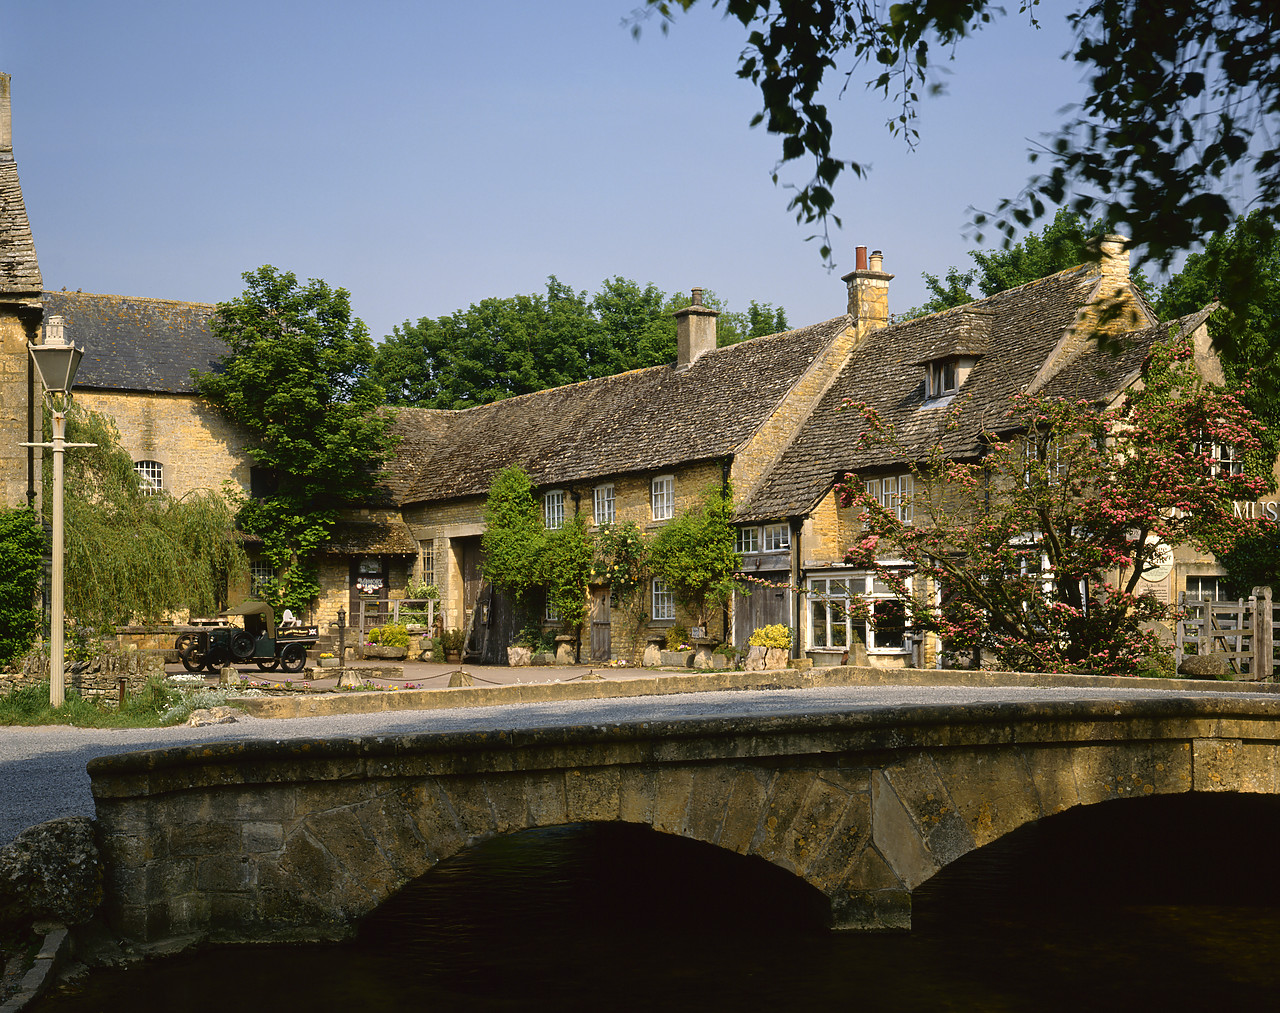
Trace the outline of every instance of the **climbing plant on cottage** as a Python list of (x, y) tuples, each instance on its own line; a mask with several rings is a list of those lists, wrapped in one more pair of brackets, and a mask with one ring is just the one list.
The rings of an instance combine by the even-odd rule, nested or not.
[(735, 532), (730, 523), (733, 508), (732, 491), (728, 482), (709, 487), (700, 503), (667, 523), (652, 538), (649, 550), (650, 567), (655, 575), (662, 577), (678, 603), (698, 619), (698, 624), (706, 628), (712, 613), (727, 606), (739, 585), (734, 576), (741, 564), (735, 549)]
[[(1146, 366), (1143, 389), (1129, 392), (1115, 409), (1087, 402), (1021, 395), (1013, 398), (1003, 419), (986, 434), (989, 451), (979, 462), (948, 460), (939, 446), (913, 457), (914, 493), (907, 503), (887, 508), (852, 481), (841, 487), (842, 504), (857, 508), (863, 536), (846, 552), (845, 561), (871, 572), (900, 596), (916, 631), (939, 635), (952, 657), (990, 651), (1001, 666), (1013, 670), (1132, 672), (1161, 647), (1149, 624), (1171, 618), (1171, 607), (1143, 589), (1142, 575), (1159, 565), (1169, 549), (1188, 543), (1210, 552), (1223, 552), (1258, 524), (1235, 516), (1233, 501), (1255, 498), (1266, 483), (1229, 463), (1254, 450), (1258, 440), (1250, 415), (1237, 398), (1200, 382), (1192, 367), (1190, 341), (1157, 348)], [(909, 461), (912, 450), (868, 407), (868, 440), (895, 447)], [(876, 617), (861, 603), (870, 623)]]

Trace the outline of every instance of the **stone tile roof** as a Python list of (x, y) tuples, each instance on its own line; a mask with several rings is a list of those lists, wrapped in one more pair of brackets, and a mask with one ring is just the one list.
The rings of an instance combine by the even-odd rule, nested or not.
[(818, 324), (709, 351), (683, 371), (668, 364), (533, 393), (459, 411), (399, 409), (396, 430), (403, 439), (387, 483), (402, 504), (486, 493), (496, 472), (510, 463), (519, 463), (539, 485), (671, 468), (679, 464), (728, 456), (747, 440), (831, 340), (853, 323), (849, 316), (841, 316)]
[(37, 298), (43, 286), (30, 226), (20, 185), (16, 164), (8, 153), (0, 153), (0, 295)]
[(211, 334), (207, 324), (215, 308), (212, 304), (62, 291), (43, 293), (45, 315), (63, 315), (68, 339), (86, 350), (76, 378), (76, 387), (178, 393), (195, 392), (189, 375), (192, 369), (208, 371), (227, 350), (225, 345)]
[(417, 555), (418, 544), (407, 525), (400, 521), (348, 520), (338, 522), (335, 526), (332, 538), (323, 549), (326, 553), (344, 555), (388, 554)]
[[(1091, 302), (1100, 283), (1096, 268), (1085, 265), (997, 294), (974, 303), (873, 331), (854, 351), (839, 376), (751, 500), (738, 509), (742, 520), (769, 520), (806, 514), (845, 472), (902, 466), (913, 452), (921, 456), (939, 441), (954, 459), (977, 456), (984, 429), (996, 428), (1011, 396), (1026, 389), (1075, 322), (1079, 310)], [(1087, 341), (1077, 357), (1069, 359), (1042, 389), (1049, 395), (1105, 398), (1131, 380), (1154, 342), (1169, 334), (1164, 325), (1131, 332), (1125, 353), (1115, 358)], [(956, 397), (925, 402), (923, 360), (963, 352), (982, 353)], [(870, 405), (893, 427), (907, 454), (881, 444), (861, 445), (866, 424), (860, 412), (845, 403)], [(955, 428), (947, 430), (953, 411), (957, 411)]]

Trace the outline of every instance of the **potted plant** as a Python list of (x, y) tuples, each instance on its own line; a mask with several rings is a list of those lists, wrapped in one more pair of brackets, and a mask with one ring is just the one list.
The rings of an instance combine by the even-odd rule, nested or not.
[(320, 654), (318, 660), (319, 667), (325, 668), (338, 667), (340, 662), (333, 653), (326, 652)]
[(444, 632), (441, 636), (442, 645), (445, 655), (445, 660), (452, 663), (459, 662), (461, 658), (461, 654), (465, 639), (465, 635), (462, 630), (454, 628)]

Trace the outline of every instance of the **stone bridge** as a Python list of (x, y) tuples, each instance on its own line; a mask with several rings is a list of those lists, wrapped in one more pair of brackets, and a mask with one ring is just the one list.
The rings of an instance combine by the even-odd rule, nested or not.
[(253, 941), (338, 938), (402, 887), (470, 844), (530, 828), (593, 821), (625, 821), (774, 863), (815, 887), (829, 899), (831, 926), (846, 929), (910, 928), (912, 890), (957, 859), (1024, 825), (1080, 805), (1187, 791), (1280, 793), (1280, 700), (1223, 694), (1196, 698), (1145, 695), (1151, 698), (879, 708), (818, 715), (738, 717), (477, 733), (432, 733), (362, 739), (227, 743), (103, 757), (89, 763), (107, 877), (107, 915), (119, 935), (143, 945), (196, 940)]

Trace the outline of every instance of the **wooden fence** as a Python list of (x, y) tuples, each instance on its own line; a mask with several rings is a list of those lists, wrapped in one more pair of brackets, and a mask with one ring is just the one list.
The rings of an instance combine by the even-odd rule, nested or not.
[(1176, 624), (1174, 667), (1180, 667), (1187, 655), (1218, 655), (1226, 660), (1233, 678), (1248, 681), (1269, 681), (1273, 679), (1276, 662), (1276, 612), (1270, 587), (1255, 587), (1250, 598), (1225, 601), (1183, 593), (1180, 597), (1181, 617)]

